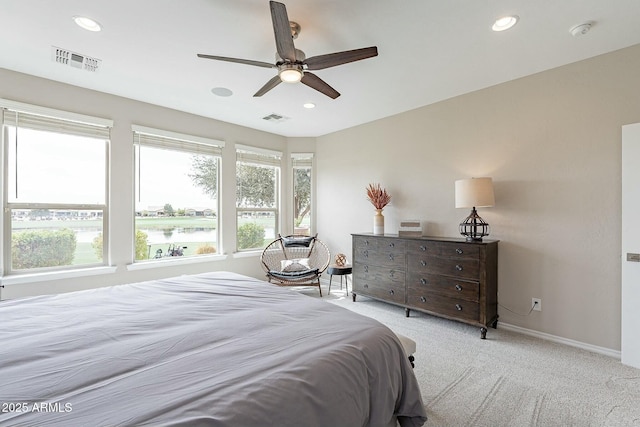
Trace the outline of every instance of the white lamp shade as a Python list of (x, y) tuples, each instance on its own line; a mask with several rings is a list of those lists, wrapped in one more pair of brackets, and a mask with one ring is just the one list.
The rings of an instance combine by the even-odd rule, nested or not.
[(495, 198), (493, 189), (492, 178), (488, 177), (484, 177), (480, 178), (476, 178), (457, 180), (455, 182), (455, 208), (492, 207), (495, 203)]

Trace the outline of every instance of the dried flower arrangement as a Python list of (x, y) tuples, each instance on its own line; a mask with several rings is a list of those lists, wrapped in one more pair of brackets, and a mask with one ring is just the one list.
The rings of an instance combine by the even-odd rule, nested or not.
[(390, 203), (391, 197), (387, 192), (386, 189), (381, 188), (380, 183), (376, 184), (369, 184), (367, 188), (367, 198), (373, 205), (377, 209), (382, 209)]

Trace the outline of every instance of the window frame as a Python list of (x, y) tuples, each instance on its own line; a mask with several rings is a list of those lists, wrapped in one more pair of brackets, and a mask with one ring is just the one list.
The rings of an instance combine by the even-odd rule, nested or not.
[[(235, 208), (236, 212), (235, 219), (236, 247), (236, 253), (243, 253), (259, 251), (263, 250), (265, 246), (240, 249), (238, 243), (238, 228), (239, 230), (238, 218), (242, 213), (273, 212), (274, 216), (274, 238), (278, 236), (281, 228), (281, 219), (282, 167), (283, 152), (279, 151), (240, 144), (236, 144), (236, 197)], [(259, 167), (272, 167), (275, 171), (274, 194), (274, 203), (275, 207), (271, 208), (259, 207), (238, 207), (237, 190), (238, 163), (242, 163)]]
[(291, 186), (292, 196), (291, 223), (295, 234), (296, 227), (295, 223), (296, 219), (295, 212), (296, 177), (296, 169), (310, 169), (310, 197), (309, 226), (309, 236), (314, 235), (314, 198), (315, 194), (314, 189), (314, 153), (291, 153)]
[[(2, 205), (0, 235), (2, 242), (3, 255), (0, 260), (0, 273), (2, 277), (15, 277), (46, 273), (64, 274), (70, 272), (85, 270), (95, 267), (106, 267), (110, 264), (109, 249), (109, 187), (110, 153), (112, 120), (61, 110), (38, 106), (0, 98), (0, 109), (1, 141), (0, 154), (3, 171), (0, 175), (1, 187), (0, 196)], [(104, 142), (104, 203), (70, 203), (10, 201), (8, 184), (9, 180), (9, 127), (21, 128), (61, 134), (94, 138)], [(11, 252), (13, 230), (12, 225), (12, 212), (18, 210), (33, 210), (36, 209), (94, 211), (102, 212), (103, 255), (102, 262), (48, 267), (41, 267), (13, 270)], [(25, 123), (22, 127), (21, 120)]]
[(192, 262), (201, 258), (217, 256), (224, 254), (223, 242), (221, 233), (222, 217), (221, 210), (222, 206), (221, 197), (222, 187), (221, 183), (224, 141), (210, 138), (160, 129), (137, 125), (132, 125), (134, 173), (133, 188), (134, 199), (139, 197), (140, 185), (139, 176), (135, 174), (136, 169), (139, 165), (139, 150), (140, 146), (161, 149), (165, 149), (184, 153), (199, 154), (217, 157), (217, 194), (215, 206), (216, 210), (216, 253), (187, 256), (173, 257), (152, 258), (141, 260), (136, 260), (135, 248), (136, 244), (136, 200), (134, 200), (132, 216), (132, 265), (139, 266), (147, 264), (159, 264), (168, 265), (177, 262)]

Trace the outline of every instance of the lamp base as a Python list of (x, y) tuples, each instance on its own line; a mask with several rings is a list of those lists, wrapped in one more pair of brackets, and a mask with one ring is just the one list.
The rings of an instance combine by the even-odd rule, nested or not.
[(482, 238), (489, 235), (490, 229), (489, 224), (487, 223), (478, 215), (475, 207), (473, 207), (471, 213), (459, 226), (460, 233), (465, 237), (467, 242), (482, 242)]

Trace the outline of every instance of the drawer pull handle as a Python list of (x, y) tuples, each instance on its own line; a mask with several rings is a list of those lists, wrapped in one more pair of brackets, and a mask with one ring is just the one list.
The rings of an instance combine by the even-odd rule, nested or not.
[(426, 279), (422, 278), (421, 277), (420, 282), (422, 285), (426, 285), (427, 283)]
[(462, 306), (460, 304), (456, 304), (456, 306), (455, 306), (458, 311), (462, 311)]
[(363, 251), (363, 256), (368, 258), (368, 250), (364, 250), (366, 251)]
[(389, 254), (388, 257), (389, 259), (393, 261), (394, 260), (394, 256), (393, 254)]
[(390, 270), (389, 276), (391, 277), (389, 278), (393, 278), (395, 276), (395, 272), (394, 270)]
[(427, 247), (426, 249), (426, 246), (422, 245), (419, 246), (421, 247), (419, 247), (421, 251), (426, 251)]
[(364, 268), (365, 273), (368, 273), (368, 265), (365, 265)]
[(464, 268), (460, 265), (456, 265), (456, 267), (455, 267), (457, 271), (462, 271), (463, 269)]
[(426, 266), (427, 265), (426, 261), (422, 260), (420, 260), (420, 264), (423, 266)]
[(463, 254), (463, 250), (459, 248), (456, 248), (456, 253), (460, 255)]
[(456, 283), (455, 288), (457, 291), (462, 291), (462, 287), (458, 284), (457, 285)]
[(389, 247), (393, 248), (394, 246), (395, 248), (395, 245), (392, 241), (390, 244), (389, 242)]
[(367, 240), (364, 241), (365, 246), (368, 246), (369, 245), (369, 241)]
[(421, 295), (420, 300), (422, 303), (426, 303), (426, 299), (423, 295), (422, 297)]
[(363, 288), (364, 286), (364, 288), (368, 288), (368, 284), (364, 284)]
[(394, 291), (392, 288), (390, 291), (389, 289), (389, 294), (392, 295), (394, 295)]

